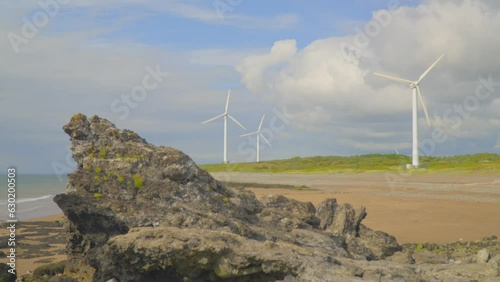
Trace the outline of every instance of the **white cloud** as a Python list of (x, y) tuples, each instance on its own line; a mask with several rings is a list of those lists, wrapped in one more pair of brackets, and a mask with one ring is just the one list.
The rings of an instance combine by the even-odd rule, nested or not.
[[(297, 51), (294, 40), (277, 41), (269, 53), (249, 56), (236, 67), (242, 77), (242, 83), (258, 96), (286, 104), (294, 116), (294, 124), (308, 130), (322, 130), (348, 128), (360, 123), (379, 122), (379, 132), (411, 132), (411, 91), (409, 87), (373, 76), (374, 71), (396, 74), (400, 77), (415, 80), (442, 52), (446, 52), (445, 59), (422, 81), (421, 88), (426, 100), (432, 120), (439, 126), (445, 111), (455, 104), (463, 105), (470, 95), (474, 95), (479, 76), (485, 77), (492, 76), (494, 81), (500, 81), (500, 57), (495, 55), (500, 48), (500, 38), (495, 35), (500, 24), (500, 11), (484, 5), (477, 1), (460, 1), (428, 1), (416, 7), (404, 7), (396, 14), (392, 14), (389, 25), (381, 30), (375, 37), (370, 37), (367, 47), (361, 48), (362, 56), (358, 59), (347, 57), (340, 48), (346, 44), (354, 45), (359, 34), (339, 38), (335, 37), (314, 41), (304, 48)], [(492, 130), (498, 129), (491, 121), (499, 116), (493, 112), (485, 110), (494, 102), (493, 97), (481, 100), (478, 109), (470, 114), (458, 131), (450, 131), (450, 136), (461, 138), (474, 138), (478, 140), (492, 137)], [(358, 137), (375, 150), (383, 145), (371, 145), (369, 132)], [(422, 127), (421, 136), (426, 137), (432, 129)], [(405, 125), (394, 129), (394, 121)], [(420, 120), (423, 126), (423, 111), (419, 110)]]
[(280, 64), (285, 63), (293, 57), (297, 51), (296, 42), (295, 40), (283, 40), (275, 43), (271, 49), (270, 54), (258, 55), (254, 55), (247, 58), (236, 68), (243, 75), (243, 80), (248, 88), (255, 91), (264, 87), (264, 76), (268, 68)]

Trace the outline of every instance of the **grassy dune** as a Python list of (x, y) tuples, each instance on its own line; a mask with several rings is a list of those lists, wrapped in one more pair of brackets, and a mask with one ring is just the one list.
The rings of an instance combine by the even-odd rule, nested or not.
[[(411, 162), (411, 158), (403, 155), (389, 154), (368, 154), (370, 155), (351, 156), (345, 157), (337, 156), (295, 157), (290, 159), (266, 161), (258, 163), (211, 164), (200, 166), (210, 172), (222, 172), (226, 171), (239, 172), (284, 173), (347, 173), (374, 172), (403, 170), (406, 164)], [(425, 167), (415, 171), (420, 173), (439, 172), (458, 172), (462, 173), (475, 172), (485, 172), (500, 171), (500, 154), (480, 153), (482, 154), (453, 156), (449, 157), (440, 157), (420, 156), (420, 164)]]

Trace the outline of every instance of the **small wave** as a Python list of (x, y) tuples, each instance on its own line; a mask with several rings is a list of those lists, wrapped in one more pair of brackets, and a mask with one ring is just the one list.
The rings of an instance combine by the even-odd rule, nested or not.
[(42, 208), (42, 206), (37, 206), (32, 208), (26, 209), (25, 209), (17, 211), (18, 215), (20, 213), (24, 213), (28, 212)]
[[(40, 197), (34, 198), (30, 198), (20, 199), (16, 201), (16, 204), (22, 203), (31, 202), (42, 200), (49, 199), (54, 196), (51, 194), (47, 195), (45, 195)], [(0, 201), (0, 206), (2, 205), (6, 205), (7, 202), (3, 201), (1, 203)]]

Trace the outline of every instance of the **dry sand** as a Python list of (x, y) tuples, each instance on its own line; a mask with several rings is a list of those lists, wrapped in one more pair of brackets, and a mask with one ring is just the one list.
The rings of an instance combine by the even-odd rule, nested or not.
[(404, 175), (393, 173), (353, 174), (307, 175), (232, 173), (213, 173), (214, 177), (225, 181), (285, 184), (300, 186), (305, 185), (316, 190), (310, 191), (279, 189), (251, 188), (258, 198), (266, 194), (281, 194), (294, 199), (311, 202), (316, 205), (327, 198), (336, 198), (339, 203), (349, 203), (355, 207), (365, 206), (369, 216), (362, 222), (370, 228), (383, 231), (395, 236), (400, 243), (415, 242), (451, 242), (461, 240), (473, 241), (492, 235), (500, 236), (500, 173), (478, 174), (451, 174), (447, 173)]

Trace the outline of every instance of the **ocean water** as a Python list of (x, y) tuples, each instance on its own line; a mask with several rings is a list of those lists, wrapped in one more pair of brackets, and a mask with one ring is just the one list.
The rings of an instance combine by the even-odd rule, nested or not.
[[(58, 194), (65, 193), (67, 182), (67, 177), (59, 178), (54, 175), (16, 175), (16, 219), (21, 220), (26, 220), (63, 213), (53, 201), (53, 197)], [(7, 186), (7, 175), (0, 175), (0, 220), (2, 221), (6, 220), (8, 215), (7, 204), (8, 195)]]

